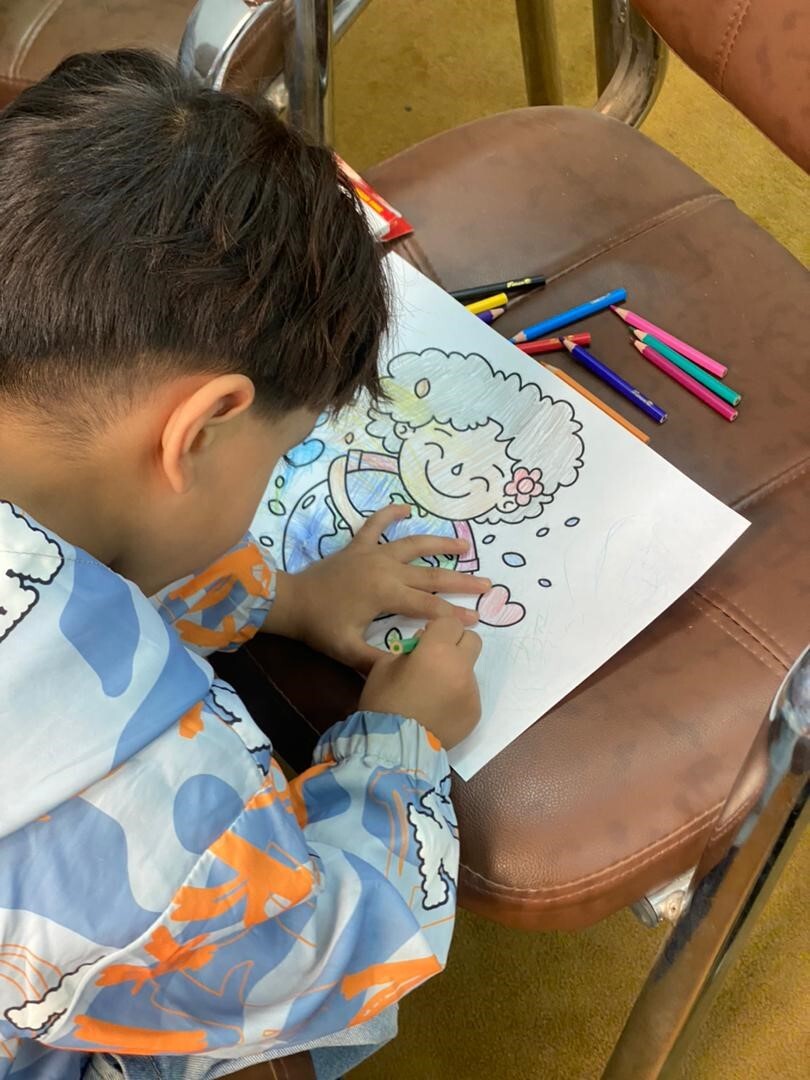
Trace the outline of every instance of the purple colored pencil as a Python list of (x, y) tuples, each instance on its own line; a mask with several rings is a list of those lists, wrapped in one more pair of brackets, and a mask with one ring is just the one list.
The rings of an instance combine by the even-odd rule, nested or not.
[(664, 423), (667, 419), (667, 412), (648, 398), (639, 390), (627, 381), (581, 346), (577, 346), (568, 338), (563, 338), (563, 343), (572, 358), (638, 408), (658, 424)]
[(491, 324), (504, 313), (505, 309), (506, 308), (502, 307), (477, 313), (477, 318), (487, 324)]

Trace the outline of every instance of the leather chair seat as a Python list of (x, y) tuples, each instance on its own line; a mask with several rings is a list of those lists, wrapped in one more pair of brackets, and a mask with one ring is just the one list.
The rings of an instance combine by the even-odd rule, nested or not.
[[(790, 662), (805, 644), (810, 577), (807, 467), (810, 445), (806, 390), (808, 283), (803, 267), (720, 193), (638, 132), (587, 110), (547, 108), (519, 110), (468, 124), (410, 148), (366, 175), (415, 226), (415, 235), (400, 243), (399, 251), (448, 289), (544, 271), (549, 284), (516, 303), (496, 325), (504, 335), (614, 287), (627, 287), (629, 306), (729, 364), (728, 383), (743, 394), (738, 421), (729, 424), (641, 360), (628, 342), (629, 330), (610, 312), (588, 319), (595, 353), (670, 410), (669, 422), (658, 428), (580, 369), (558, 357), (556, 363), (651, 434), (651, 447), (753, 522), (748, 532), (691, 591), (468, 782), (453, 780), (462, 841), (461, 903), (502, 923), (529, 929), (577, 928), (608, 915), (694, 866), (709, 840), (717, 857), (762, 787), (766, 768), (766, 711)], [(244, 655), (224, 658), (220, 670), (237, 684), (258, 718), (297, 768), (306, 764), (300, 732), (308, 727), (310, 740), (354, 705), (359, 679), (295, 645), (259, 637)], [(759, 744), (723, 813), (726, 801), (753, 743)]]

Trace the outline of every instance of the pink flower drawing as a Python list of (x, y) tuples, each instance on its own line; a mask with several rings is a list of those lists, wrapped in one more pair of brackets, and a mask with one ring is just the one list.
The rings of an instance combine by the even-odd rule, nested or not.
[(504, 490), (506, 495), (513, 496), (518, 506), (527, 506), (531, 499), (541, 494), (543, 490), (543, 486), (541, 482), (541, 470), (536, 468), (529, 470), (523, 467), (514, 469), (512, 477), (506, 484)]

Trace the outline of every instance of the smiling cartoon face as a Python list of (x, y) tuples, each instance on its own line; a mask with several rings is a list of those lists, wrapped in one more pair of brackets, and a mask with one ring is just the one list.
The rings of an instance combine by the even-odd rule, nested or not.
[(415, 502), (437, 516), (451, 520), (472, 519), (493, 509), (502, 497), (513, 463), (507, 455), (500, 425), (491, 420), (482, 426), (459, 432), (450, 425), (433, 420), (416, 428), (403, 424), (397, 436), (405, 438), (399, 453), (400, 477)]

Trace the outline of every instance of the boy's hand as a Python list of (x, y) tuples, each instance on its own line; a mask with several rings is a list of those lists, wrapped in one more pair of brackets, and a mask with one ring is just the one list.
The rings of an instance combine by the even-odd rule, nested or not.
[(410, 565), (418, 557), (445, 554), (463, 554), (469, 545), (463, 540), (427, 535), (412, 536), (387, 543), (380, 543), (384, 530), (410, 514), (410, 507), (394, 504), (373, 514), (346, 548), (296, 574), (277, 574), (276, 598), (263, 626), (266, 631), (302, 640), (315, 649), (365, 673), (380, 658), (380, 651), (363, 640), (368, 626), (375, 617), (388, 613), (428, 620), (451, 614), (465, 626), (477, 623), (477, 613), (454, 605), (433, 593), (480, 595), (492, 586), (489, 580), (448, 570)]
[(480, 698), (473, 668), (481, 649), (481, 640), (478, 635), (465, 629), (455, 617), (443, 617), (429, 624), (421, 634), (418, 647), (408, 655), (391, 656), (383, 654), (370, 671), (359, 704), (360, 709), (403, 715), (415, 719), (433, 733), (448, 750), (470, 733), (480, 718)]

